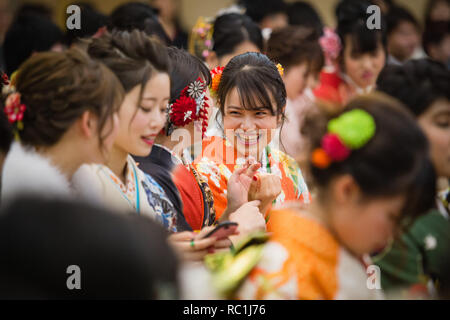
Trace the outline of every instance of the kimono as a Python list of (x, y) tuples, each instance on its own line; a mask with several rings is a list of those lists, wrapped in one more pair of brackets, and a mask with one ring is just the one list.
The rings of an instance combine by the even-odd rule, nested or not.
[(237, 299), (296, 299), (303, 300), (332, 299), (336, 300), (345, 299), (383, 299), (383, 291), (375, 284), (369, 287), (366, 265), (340, 245), (330, 232), (321, 224), (309, 218), (301, 216), (295, 209), (283, 209), (281, 210), (274, 210), (270, 221), (272, 234), (270, 241), (266, 243), (260, 260), (247, 277), (237, 293)]
[[(219, 137), (212, 137), (203, 144), (202, 153), (192, 164), (199, 174), (205, 178), (213, 194), (216, 219), (219, 219), (227, 206), (227, 183), (234, 170), (245, 163), (245, 159), (237, 157), (236, 152), (230, 143)], [(286, 201), (295, 200), (299, 200), (309, 204), (310, 200), (310, 195), (300, 169), (294, 159), (280, 151), (269, 146), (266, 146), (262, 155), (261, 162), (261, 168), (257, 170), (262, 173), (270, 173), (278, 175), (281, 180), (282, 190), (279, 196), (274, 200), (273, 205), (281, 204)], [(230, 155), (234, 158), (227, 164)]]
[(383, 275), (381, 283), (384, 291), (398, 295), (402, 298), (412, 298), (419, 290), (427, 297), (436, 298), (436, 294), (443, 292), (449, 292), (450, 288), (448, 283), (444, 281), (448, 276), (448, 271), (450, 256), (450, 222), (448, 204), (445, 205), (445, 194), (449, 192), (448, 190), (441, 194), (443, 198), (437, 200), (438, 209), (434, 209), (425, 214), (417, 219), (410, 228), (381, 253), (373, 258), (374, 262), (380, 267)]
[(25, 194), (37, 195), (49, 199), (71, 199), (75, 197), (69, 179), (47, 158), (36, 152), (34, 148), (30, 146), (25, 146), (18, 142), (14, 142), (11, 147), (8, 153), (4, 163), (2, 175), (1, 203), (3, 204), (10, 199)]
[(313, 91), (317, 101), (319, 102), (331, 112), (338, 111), (356, 95), (365, 94), (369, 93), (373, 90), (373, 86), (369, 86), (366, 88), (359, 88), (350, 77), (344, 73), (338, 71), (333, 68), (324, 68), (321, 72), (319, 78), (319, 84)]
[(84, 196), (89, 197), (94, 201), (96, 200), (107, 207), (124, 212), (134, 211), (139, 215), (147, 216), (159, 222), (164, 228), (170, 232), (177, 232), (177, 216), (176, 211), (163, 189), (151, 176), (144, 173), (137, 165), (133, 158), (129, 155), (127, 159), (126, 178), (125, 185), (107, 166), (98, 164), (84, 165), (78, 170), (74, 176), (73, 181), (74, 186), (79, 193), (83, 194), (85, 184), (91, 185), (91, 190), (89, 195)]

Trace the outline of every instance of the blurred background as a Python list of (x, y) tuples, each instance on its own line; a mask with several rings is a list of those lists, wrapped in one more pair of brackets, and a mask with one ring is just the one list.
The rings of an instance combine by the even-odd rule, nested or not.
[[(163, 3), (171, 5), (176, 8), (181, 27), (188, 33), (191, 29), (199, 16), (213, 17), (221, 9), (230, 6), (236, 2), (232, 0), (161, 0), (150, 0), (146, 1), (142, 1), (150, 4), (154, 6), (158, 3)], [(72, 0), (0, 0), (0, 28), (4, 28), (3, 24), (6, 24), (8, 19), (5, 15), (6, 7), (9, 2), (18, 7), (26, 3), (45, 5), (52, 10), (51, 14), (55, 22), (62, 28), (65, 24), (65, 20), (67, 17), (66, 10), (67, 6), (75, 2)], [(335, 26), (334, 9), (338, 0), (304, 0), (303, 2), (310, 3), (319, 13), (325, 23), (331, 27)], [(423, 24), (425, 10), (428, 0), (396, 0), (395, 3), (410, 10), (418, 21)], [(118, 6), (124, 3), (131, 2), (128, 0), (84, 0), (79, 2), (90, 4), (104, 14), (108, 15)], [(298, 1), (292, 0), (286, 0), (285, 3), (292, 3)]]

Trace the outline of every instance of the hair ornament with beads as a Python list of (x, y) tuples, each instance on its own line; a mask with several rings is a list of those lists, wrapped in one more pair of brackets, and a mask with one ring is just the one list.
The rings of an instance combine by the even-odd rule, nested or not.
[(194, 121), (202, 121), (202, 138), (204, 135), (208, 125), (208, 110), (209, 106), (207, 102), (208, 98), (206, 95), (206, 91), (207, 87), (204, 81), (200, 77), (189, 84), (182, 90), (179, 98), (173, 103), (168, 106), (168, 119), (166, 127), (166, 134), (170, 135), (176, 127), (182, 127)]

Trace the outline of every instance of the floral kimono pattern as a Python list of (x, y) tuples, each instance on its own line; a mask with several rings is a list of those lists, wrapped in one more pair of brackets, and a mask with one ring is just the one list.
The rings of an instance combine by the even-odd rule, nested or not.
[[(207, 180), (214, 197), (214, 203), (216, 214), (216, 219), (220, 218), (227, 205), (227, 183), (234, 170), (245, 163), (245, 158), (238, 158), (232, 146), (224, 139), (217, 137), (211, 137), (211, 140), (203, 144), (203, 152), (192, 164), (198, 172)], [(295, 200), (299, 200), (306, 203), (310, 202), (310, 195), (300, 169), (294, 159), (280, 151), (267, 146), (264, 150), (261, 160), (261, 167), (258, 171), (262, 173), (270, 173), (278, 175), (281, 179), (282, 191), (278, 197), (274, 200), (273, 205), (280, 204), (286, 201)], [(230, 154), (233, 156), (232, 161), (226, 163)]]
[(92, 186), (92, 190), (90, 192), (98, 198), (102, 204), (113, 209), (126, 212), (133, 210), (138, 214), (147, 216), (159, 222), (170, 232), (177, 232), (177, 226), (176, 211), (163, 189), (152, 177), (146, 174), (138, 168), (132, 157), (128, 155), (127, 166), (124, 184), (107, 166), (95, 164), (82, 166), (77, 173), (85, 182)]
[(266, 243), (262, 256), (259, 262), (253, 269), (237, 293), (236, 299), (273, 299), (310, 300), (325, 299), (329, 300), (352, 299), (381, 299), (385, 296), (380, 288), (369, 289), (367, 284), (368, 278), (364, 262), (355, 257), (342, 247), (325, 227), (312, 219), (300, 216), (296, 210), (288, 209), (274, 210), (270, 221), (272, 233), (270, 241)]

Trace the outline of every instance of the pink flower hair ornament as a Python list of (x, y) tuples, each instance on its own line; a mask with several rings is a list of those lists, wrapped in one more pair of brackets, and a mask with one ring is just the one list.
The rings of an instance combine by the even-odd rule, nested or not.
[(21, 102), (21, 97), (20, 93), (16, 91), (15, 87), (13, 86), (5, 73), (3, 73), (1, 78), (2, 80), (2, 95), (6, 96), (4, 109), (3, 110), (6, 115), (8, 120), (13, 126), (13, 130), (15, 138), (18, 142), (20, 140), (18, 132), (23, 129), (23, 122), (22, 122), (26, 109), (26, 105)]
[(334, 60), (336, 60), (338, 57), (342, 48), (341, 42), (339, 37), (334, 30), (328, 27), (324, 27), (324, 34), (320, 37), (319, 42), (325, 57), (326, 65), (332, 65)]

